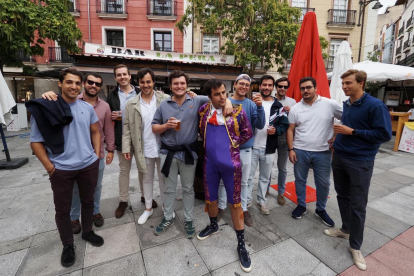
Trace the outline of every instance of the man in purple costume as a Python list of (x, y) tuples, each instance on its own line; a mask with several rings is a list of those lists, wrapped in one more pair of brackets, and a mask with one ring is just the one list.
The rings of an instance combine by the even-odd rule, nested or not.
[(218, 194), (220, 179), (224, 179), (223, 180), (227, 195), (227, 200), (231, 207), (231, 214), (238, 241), (237, 251), (240, 259), (241, 268), (246, 272), (250, 272), (252, 268), (250, 257), (245, 247), (244, 234), (244, 222), (240, 196), (241, 190), (241, 182), (242, 172), (239, 146), (248, 141), (253, 135), (250, 124), (245, 112), (241, 106), (234, 108), (232, 113), (226, 117), (223, 116), (222, 111), (226, 102), (226, 88), (223, 83), (215, 79), (208, 81), (205, 86), (205, 91), (210, 100), (199, 109), (200, 118), (200, 134), (204, 141), (205, 154), (204, 169), (204, 183), (206, 206), (210, 219), (210, 224), (196, 236), (200, 240), (206, 239), (211, 235), (219, 232), (217, 220), (218, 210)]

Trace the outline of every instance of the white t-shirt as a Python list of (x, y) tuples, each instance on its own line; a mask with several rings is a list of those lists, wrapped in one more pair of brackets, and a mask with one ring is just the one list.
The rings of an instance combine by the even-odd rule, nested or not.
[(342, 107), (334, 100), (319, 96), (311, 106), (305, 103), (303, 99), (291, 108), (288, 117), (290, 124), (295, 124), (293, 147), (299, 149), (309, 151), (324, 151), (329, 150), (328, 140), (332, 138), (334, 133), (332, 129), (334, 117), (341, 120), (342, 112)]
[(159, 151), (161, 143), (160, 136), (153, 133), (152, 130), (152, 121), (155, 113), (157, 109), (156, 102), (156, 98), (154, 94), (149, 104), (140, 97), (140, 102), (143, 132), (142, 135), (144, 148), (143, 149), (145, 158), (159, 158)]
[(254, 136), (255, 138), (253, 146), (253, 148), (257, 149), (261, 149), (266, 148), (267, 136), (267, 129), (269, 125), (270, 117), (270, 113), (271, 107), (274, 102), (273, 100), (271, 101), (262, 101), (262, 105), (264, 109), (265, 115), (265, 121), (266, 123), (264, 128), (260, 130), (256, 128)]

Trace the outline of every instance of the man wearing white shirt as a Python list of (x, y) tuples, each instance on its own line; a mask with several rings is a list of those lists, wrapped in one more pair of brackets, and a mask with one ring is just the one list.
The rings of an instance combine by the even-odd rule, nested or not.
[(289, 159), (294, 165), (295, 182), (298, 205), (292, 213), (292, 217), (296, 219), (300, 219), (302, 215), (306, 213), (306, 185), (309, 169), (312, 165), (314, 174), (317, 197), (317, 201), (315, 213), (317, 217), (321, 218), (324, 223), (330, 227), (334, 226), (334, 221), (330, 218), (325, 209), (330, 186), (331, 158), (330, 144), (334, 135), (332, 126), (334, 118), (341, 119), (342, 113), (342, 107), (333, 100), (317, 95), (316, 79), (310, 77), (305, 77), (300, 80), (299, 84), (302, 97), (301, 101), (291, 108), (288, 116), (290, 125), (287, 134), (287, 142), (289, 155)]

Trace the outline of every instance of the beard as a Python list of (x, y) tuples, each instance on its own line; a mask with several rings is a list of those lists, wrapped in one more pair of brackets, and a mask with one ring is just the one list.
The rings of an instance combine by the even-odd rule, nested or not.
[(97, 97), (99, 93), (99, 91), (95, 94), (90, 93), (89, 90), (85, 88), (84, 91), (87, 96), (92, 97)]
[(260, 91), (260, 93), (262, 97), (263, 98), (267, 98), (271, 96), (272, 91), (271, 91), (266, 95), (264, 91)]

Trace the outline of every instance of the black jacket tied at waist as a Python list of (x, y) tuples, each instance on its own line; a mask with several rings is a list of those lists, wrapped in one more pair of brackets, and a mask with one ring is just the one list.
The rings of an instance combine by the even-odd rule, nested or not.
[(28, 101), (25, 105), (28, 110), (34, 118), (41, 134), (44, 140), (44, 144), (51, 150), (53, 154), (59, 154), (64, 152), (64, 142), (63, 127), (71, 123), (73, 118), (69, 104), (59, 95), (57, 101), (51, 101), (41, 98)]
[(173, 158), (175, 152), (184, 151), (185, 153), (185, 164), (190, 165), (194, 165), (194, 158), (192, 152), (193, 151), (197, 152), (198, 148), (197, 140), (193, 142), (193, 143), (185, 145), (169, 146), (164, 143), (161, 144), (161, 149), (165, 149), (168, 150), (168, 153), (165, 161), (161, 171), (164, 175), (166, 177), (168, 177)]

